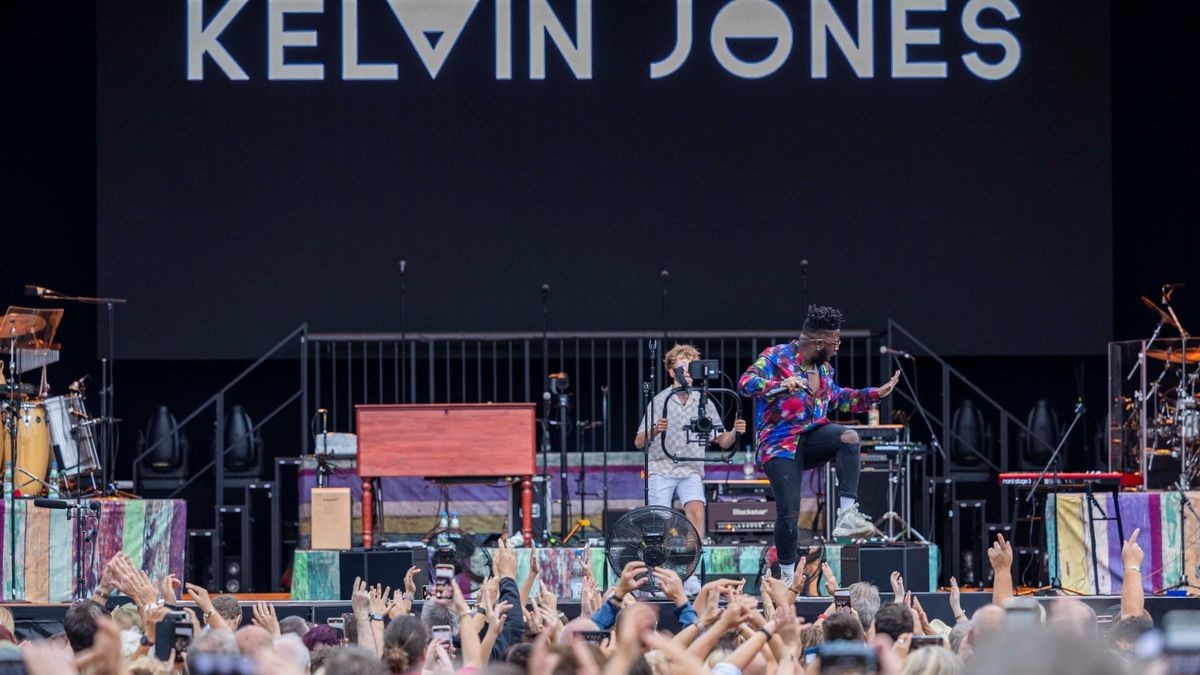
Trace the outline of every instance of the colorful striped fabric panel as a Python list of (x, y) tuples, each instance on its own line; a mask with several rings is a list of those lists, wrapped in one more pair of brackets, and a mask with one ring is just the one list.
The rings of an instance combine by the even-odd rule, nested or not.
[[(1095, 494), (1099, 507), (1091, 506), (1095, 534), (1096, 570), (1093, 574), (1091, 527), (1088, 520), (1089, 503), (1084, 494), (1060, 494), (1047, 500), (1046, 522), (1049, 560), (1053, 563), (1057, 553), (1059, 576), (1064, 589), (1087, 594), (1114, 594), (1120, 594), (1123, 585), (1124, 567), (1121, 555), (1122, 539), (1115, 521), (1094, 519), (1115, 516), (1113, 494)], [(1183, 530), (1184, 520), (1181, 516), (1182, 501), (1178, 493), (1120, 493), (1119, 502), (1124, 537), (1130, 537), (1135, 529), (1140, 529), (1138, 541), (1143, 551), (1142, 582), (1145, 593), (1158, 593), (1180, 582), (1186, 569), (1194, 569), (1200, 557), (1197, 548), (1200, 525), (1187, 518), (1187, 532)], [(1194, 504), (1200, 504), (1200, 491), (1187, 494)]]
[[(84, 594), (89, 595), (100, 578), (105, 563), (116, 552), (123, 551), (155, 580), (173, 572), (182, 579), (186, 538), (186, 506), (183, 500), (101, 500), (95, 541), (76, 543), (76, 519), (67, 520), (67, 511), (34, 507), (31, 500), (18, 499), (0, 503), (0, 534), (3, 538), (3, 557), (0, 561), (4, 581), (0, 599), (34, 602), (69, 602), (75, 598), (78, 575), (77, 564), (82, 560), (85, 578)], [(12, 563), (14, 550), (16, 562), (14, 580)]]

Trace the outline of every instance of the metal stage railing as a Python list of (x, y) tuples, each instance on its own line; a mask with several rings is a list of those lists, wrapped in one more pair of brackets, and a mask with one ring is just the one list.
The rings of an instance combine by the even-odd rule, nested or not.
[[(902, 402), (915, 409), (908, 422), (910, 431), (922, 437), (927, 432), (939, 443), (943, 453), (933, 452), (925, 466), (927, 484), (922, 486), (924, 520), (928, 527), (943, 526), (939, 514), (946, 514), (953, 549), (959, 550), (962, 524), (953, 520), (960, 515), (959, 503), (950, 504), (949, 510), (939, 510), (934, 503), (935, 482), (948, 486), (951, 494), (957, 494), (956, 482), (996, 483), (998, 473), (1015, 470), (1017, 463), (1011, 446), (1014, 436), (1051, 454), (1055, 448), (1012, 413), (897, 322), (889, 319), (884, 339), (887, 347), (907, 350), (933, 361), (939, 374), (937, 385), (938, 398), (929, 397), (931, 387), (913, 394), (917, 387), (907, 374), (895, 391), (892, 399), (885, 399), (880, 414), (888, 418), (895, 402)], [(982, 403), (979, 408), (984, 424), (983, 447), (977, 447), (954, 429), (954, 405), (968, 398)], [(1008, 489), (1000, 491), (1000, 524), (1015, 524), (1013, 508), (1016, 503)], [(881, 372), (890, 372), (895, 366), (892, 356), (880, 354)], [(986, 542), (976, 546), (975, 564), (979, 565), (986, 554)], [(960, 555), (956, 553), (950, 569), (961, 580)], [(965, 500), (984, 507), (983, 518), (989, 510), (980, 498)], [(1026, 518), (1032, 523), (1041, 519), (1030, 512)], [(928, 429), (921, 417), (922, 409), (929, 423)]]
[[(253, 567), (247, 561), (253, 542), (247, 516), (248, 503), (235, 504), (236, 499), (229, 499), (227, 488), (244, 488), (246, 483), (263, 483), (256, 477), (239, 477), (240, 483), (234, 485), (227, 473), (226, 456), (243, 441), (260, 431), (292, 406), (297, 406), (302, 420), (299, 437), (302, 449), (309, 436), (307, 417), (308, 400), (306, 346), (307, 324), (302, 324), (278, 342), (177, 423), (174, 434), (150, 443), (132, 460), (134, 485), (142, 486), (144, 480), (155, 480), (154, 472), (145, 470), (142, 463), (163, 444), (184, 436), (189, 425), (210, 425), (211, 432), (201, 432), (197, 437), (206, 438), (211, 434), (213, 441), (212, 459), (202, 467), (189, 470), (186, 478), (168, 481), (170, 492), (162, 497), (173, 500), (202, 478), (211, 478), (214, 510), (213, 549), (213, 579), (217, 587), (225, 590), (223, 558), (226, 545), (221, 526), (223, 509), (242, 515), (243, 525), (239, 533), (241, 557), (240, 567), (248, 581)], [(300, 370), (297, 388), (284, 396), (268, 414), (257, 419), (253, 428), (246, 433), (227, 440), (225, 430), (227, 401), (232, 391), (268, 361), (287, 357), (288, 348), (294, 349)], [(275, 591), (281, 564), (278, 541), (273, 541), (271, 554), (272, 586)], [(278, 505), (272, 500), (272, 539), (278, 539)]]
[[(728, 378), (720, 386), (736, 389), (736, 381), (764, 348), (793, 339), (799, 331), (671, 332), (664, 340), (662, 332), (549, 332), (543, 345), (543, 333), (445, 333), (393, 334), (316, 333), (307, 335), (312, 408), (328, 408), (330, 431), (355, 432), (354, 407), (359, 404), (420, 403), (542, 402), (548, 373), (567, 372), (574, 401), (571, 421), (578, 426), (602, 420), (602, 386), (610, 389), (613, 450), (630, 449), (641, 417), (642, 383), (659, 376), (654, 392), (666, 385), (661, 360), (664, 349), (685, 341), (696, 345), (704, 358), (717, 359)], [(864, 330), (845, 330), (840, 354), (835, 361), (839, 382), (847, 386), (874, 386), (880, 334)], [(572, 439), (570, 452), (603, 450), (601, 429), (593, 424), (586, 436)], [(657, 341), (656, 364), (650, 364), (649, 342)], [(743, 408), (743, 415), (753, 425), (751, 411)], [(732, 403), (724, 406), (727, 417), (732, 417)]]

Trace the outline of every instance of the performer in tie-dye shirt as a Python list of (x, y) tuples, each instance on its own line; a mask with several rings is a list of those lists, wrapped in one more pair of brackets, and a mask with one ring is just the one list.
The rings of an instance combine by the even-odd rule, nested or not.
[(775, 494), (777, 513), (774, 535), (783, 577), (790, 583), (797, 559), (798, 519), (803, 471), (836, 459), (839, 501), (837, 525), (832, 533), (834, 537), (864, 537), (875, 532), (872, 521), (860, 513), (856, 502), (860, 469), (859, 437), (855, 431), (829, 421), (828, 414), (831, 409), (852, 413), (865, 411), (892, 392), (899, 378), (899, 370), (882, 387), (859, 390), (840, 387), (834, 381), (831, 359), (839, 350), (842, 313), (832, 307), (809, 306), (801, 334), (797, 340), (765, 349), (741, 377), (739, 387), (742, 394), (756, 399), (756, 413), (758, 456)]

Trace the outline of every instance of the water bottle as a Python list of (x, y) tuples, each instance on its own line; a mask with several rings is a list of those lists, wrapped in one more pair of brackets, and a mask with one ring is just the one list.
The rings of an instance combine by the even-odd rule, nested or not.
[(569, 586), (572, 599), (579, 599), (581, 596), (584, 577), (582, 571), (582, 551), (576, 551), (576, 557), (571, 566), (571, 575), (569, 581)]
[(755, 479), (755, 470), (753, 454), (750, 450), (747, 449), (744, 454), (745, 457), (743, 469), (745, 479), (750, 480)]
[(59, 473), (56, 465), (50, 471), (48, 483), (48, 492), (47, 496), (50, 498), (59, 498)]
[(872, 405), (868, 411), (868, 426), (880, 426), (880, 411), (878, 405)]
[(450, 527), (453, 529), (460, 529), (460, 522), (458, 512), (451, 512)]
[(444, 529), (449, 527), (448, 516), (447, 511), (440, 511), (439, 526)]

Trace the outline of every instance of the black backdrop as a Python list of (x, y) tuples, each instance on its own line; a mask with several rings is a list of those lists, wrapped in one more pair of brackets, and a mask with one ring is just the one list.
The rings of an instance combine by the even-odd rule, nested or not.
[[(342, 81), (340, 3), (326, 2), (324, 14), (289, 14), (286, 29), (317, 31), (319, 47), (288, 49), (288, 62), (323, 62), (324, 81), (267, 80), (267, 3), (251, 1), (220, 38), (250, 79), (234, 83), (208, 58), (202, 82), (187, 79), (185, 2), (102, 3), (97, 22), (97, 156), (98, 290), (131, 298), (121, 313), (122, 358), (247, 358), (305, 320), (316, 330), (397, 330), (398, 259), (409, 260), (409, 330), (534, 330), (540, 327), (538, 288), (549, 282), (554, 329), (658, 329), (659, 270), (671, 269), (671, 328), (782, 328), (800, 323), (797, 261), (811, 260), (811, 297), (843, 307), (853, 327), (880, 328), (892, 316), (941, 351), (952, 354), (1098, 354), (1110, 334), (1112, 274), (1110, 20), (1107, 7), (1091, 2), (1018, 2), (1021, 18), (1005, 23), (997, 12), (984, 12), (980, 22), (1009, 30), (1021, 43), (1021, 61), (1013, 75), (993, 83), (968, 73), (960, 55), (977, 49), (960, 28), (963, 0), (948, 2), (948, 11), (911, 13), (913, 27), (941, 29), (941, 45), (910, 48), (911, 59), (947, 61), (947, 79), (893, 79), (889, 3), (875, 2), (875, 78), (858, 79), (830, 40), (829, 79), (810, 78), (809, 2), (781, 1), (796, 36), (790, 57), (778, 72), (758, 80), (738, 79), (721, 68), (708, 44), (708, 28), (724, 2), (697, 2), (693, 53), (677, 74), (650, 80), (648, 65), (670, 53), (674, 40), (674, 2), (593, 2), (593, 77), (578, 81), (550, 46), (545, 81), (529, 80), (527, 2), (514, 2), (513, 79), (494, 79), (494, 2), (479, 3), (436, 79), (431, 79), (384, 0), (360, 1), (360, 59), (399, 64), (397, 82)], [(552, 3), (574, 35), (572, 2)], [(1010, 333), (1033, 317), (1047, 317), (1018, 341)], [(833, 3), (853, 29), (855, 2)], [(206, 23), (226, 3), (206, 2)], [(996, 62), (1004, 53), (986, 46), (982, 58)], [(196, 330), (217, 318), (219, 330)]]
[[(1192, 192), (1196, 183), (1195, 106), (1186, 104), (1198, 81), (1185, 33), (1188, 20), (1165, 22), (1152, 7), (1115, 6), (1113, 21), (1113, 246), (1094, 264), (1113, 268), (1112, 292), (1073, 301), (1116, 318), (1107, 336), (1125, 339), (1148, 335), (1154, 320), (1137, 299), (1140, 294), (1154, 296), (1164, 281), (1188, 281), (1192, 286), (1176, 294), (1176, 307), (1195, 332), (1200, 310), (1200, 277), (1196, 263), (1198, 212)], [(20, 4), (17, 37), (10, 45), (14, 57), (27, 59), (16, 74), (10, 110), (15, 119), (9, 139), (16, 179), (8, 197), (7, 248), (0, 270), (0, 284), (7, 305), (31, 301), (20, 296), (21, 285), (34, 283), (80, 294), (96, 293), (96, 76), (93, 70), (96, 25), (92, 7), (63, 12), (47, 5)], [(1104, 369), (1102, 358), (1011, 357), (954, 358), (950, 360), (1011, 409), (1022, 411), (1033, 398), (1047, 397), (1066, 416), (1079, 390), (1086, 390), (1093, 428), (1103, 407)], [(175, 410), (189, 410), (227, 380), (243, 364), (175, 360), (168, 363), (124, 359), (119, 366), (118, 414), (126, 419), (121, 457), (129, 458), (130, 440), (157, 403), (170, 403)], [(51, 384), (59, 390), (81, 373), (98, 374), (95, 314), (71, 307), (59, 334), (64, 345), (63, 362), (51, 370)], [(1062, 321), (1057, 312), (1031, 313), (1012, 326), (1015, 341), (1040, 330), (1043, 323)], [(224, 329), (218, 316), (196, 320), (196, 329), (211, 333)], [(947, 309), (929, 328), (958, 322), (958, 316)], [(1070, 467), (1094, 468), (1085, 457), (1074, 453)], [(42, 40), (47, 26), (54, 26), (59, 37), (52, 45)], [(270, 452), (288, 453), (290, 448), (271, 446)], [(1088, 374), (1082, 382), (1077, 379), (1078, 367)], [(128, 476), (127, 461), (118, 474)], [(1088, 274), (1089, 265), (1074, 272)], [(124, 339), (123, 323), (117, 339)]]

